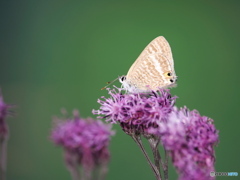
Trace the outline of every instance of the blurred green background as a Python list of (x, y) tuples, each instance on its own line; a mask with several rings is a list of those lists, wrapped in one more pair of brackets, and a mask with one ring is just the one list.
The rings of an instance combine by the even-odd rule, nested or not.
[[(93, 108), (97, 109), (99, 106), (96, 101), (102, 95), (107, 96), (107, 91), (99, 91), (105, 84), (105, 82), (127, 73), (128, 69), (144, 48), (151, 40), (160, 35), (165, 36), (172, 48), (176, 72), (179, 77), (177, 88), (172, 89), (171, 93), (178, 96), (177, 107), (185, 105), (191, 109), (198, 109), (201, 114), (214, 118), (216, 127), (220, 130), (220, 142), (216, 150), (216, 172), (240, 172), (239, 154), (240, 150), (239, 137), (239, 89), (240, 83), (239, 76), (240, 60), (239, 56), (240, 48), (240, 1), (234, 0), (226, 1), (222, 0), (214, 1), (162, 1), (158, 0), (126, 1), (107, 0), (99, 1), (74, 1), (54, 0), (50, 1), (24, 0), (0, 1), (0, 47), (0, 85), (6, 102), (17, 105), (14, 117), (8, 119), (11, 133), (8, 149), (8, 167), (7, 174), (8, 180), (50, 180), (54, 179), (63, 180), (70, 179), (70, 175), (65, 168), (62, 158), (62, 150), (54, 146), (49, 139), (53, 115), (60, 115), (60, 109), (64, 107), (70, 112), (75, 108), (79, 109), (83, 117), (93, 116), (91, 112)], [(112, 157), (109, 167), (107, 180), (140, 179), (138, 180), (155, 179), (146, 161), (133, 140), (122, 132), (117, 124), (112, 127), (118, 132), (112, 139), (110, 148)], [(170, 179), (177, 179), (176, 173), (171, 168)]]

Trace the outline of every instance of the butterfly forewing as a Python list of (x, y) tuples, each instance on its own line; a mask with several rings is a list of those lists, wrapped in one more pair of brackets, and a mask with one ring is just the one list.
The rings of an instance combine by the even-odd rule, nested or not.
[(160, 53), (167, 57), (168, 60), (172, 62), (173, 62), (172, 54), (171, 49), (171, 48), (168, 42), (163, 36), (160, 36), (156, 38), (149, 43), (142, 52), (136, 61), (139, 59), (142, 59), (140, 58), (145, 57), (146, 54), (149, 55), (157, 53)]
[(166, 39), (162, 36), (159, 36), (150, 42), (141, 53), (139, 56), (132, 65), (129, 70), (128, 73), (129, 75), (129, 72), (133, 72), (132, 71), (136, 65), (137, 64), (147, 57), (153, 54), (157, 53), (161, 53), (165, 55), (168, 59), (173, 62), (172, 57), (171, 49), (169, 44)]

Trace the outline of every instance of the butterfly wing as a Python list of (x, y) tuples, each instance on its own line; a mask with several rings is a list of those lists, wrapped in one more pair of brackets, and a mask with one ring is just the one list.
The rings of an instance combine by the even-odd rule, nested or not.
[(137, 64), (143, 59), (149, 55), (149, 56), (157, 53), (160, 53), (164, 55), (169, 59), (170, 63), (172, 62), (173, 64), (173, 60), (170, 46), (166, 39), (162, 36), (159, 36), (150, 42), (141, 53), (139, 56), (132, 65), (129, 70), (128, 73), (132, 71), (136, 65)]
[(163, 36), (160, 36), (156, 38), (149, 43), (142, 52), (138, 58), (142, 58), (143, 57), (147, 54), (149, 55), (157, 53), (160, 53), (164, 55), (170, 60), (173, 62), (172, 54), (171, 49), (171, 48), (168, 42)]
[[(144, 91), (150, 90), (148, 88), (155, 90), (159, 87), (168, 87), (173, 85), (175, 83), (171, 81), (171, 78), (176, 76), (174, 71), (174, 67), (172, 55), (170, 46), (166, 39), (162, 36), (160, 36), (151, 41), (143, 51), (131, 67), (128, 72), (126, 78), (128, 84), (135, 87), (135, 88)], [(168, 73), (171, 73), (171, 76), (168, 76)]]

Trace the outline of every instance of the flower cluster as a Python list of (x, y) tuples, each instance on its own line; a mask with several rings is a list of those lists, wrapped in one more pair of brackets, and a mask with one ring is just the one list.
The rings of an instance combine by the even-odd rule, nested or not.
[(180, 173), (180, 179), (184, 180), (197, 179), (205, 179), (203, 180), (212, 179), (209, 172), (214, 171), (214, 164), (215, 160), (213, 147), (218, 141), (218, 132), (213, 124), (213, 120), (205, 116), (200, 116), (199, 112), (195, 110), (194, 111), (190, 111), (185, 107), (178, 110), (176, 107), (170, 114), (167, 122), (163, 123), (159, 123), (159, 134), (162, 143), (165, 149), (169, 151), (174, 165)]
[(86, 169), (90, 170), (104, 163), (106, 164), (109, 160), (109, 153), (108, 149), (110, 138), (114, 133), (111, 129), (111, 125), (107, 125), (100, 121), (89, 118), (87, 119), (83, 119), (79, 117), (78, 112), (74, 111), (74, 118), (67, 119), (55, 118), (56, 125), (52, 131), (51, 138), (54, 143), (61, 146), (65, 149), (65, 159), (68, 166), (70, 166), (75, 163), (76, 164), (81, 165)]
[(161, 89), (158, 91), (153, 91), (150, 93), (141, 93), (127, 94), (123, 94), (123, 89), (114, 87), (116, 89), (107, 89), (111, 97), (109, 98), (102, 97), (102, 99), (99, 99), (98, 102), (101, 106), (99, 110), (93, 110), (93, 114), (97, 114), (101, 116), (97, 117), (113, 123), (120, 123), (124, 131), (129, 134), (133, 132), (136, 133), (147, 134), (150, 127), (156, 127), (158, 122), (163, 122), (167, 120), (169, 114), (172, 110), (176, 97), (172, 97), (168, 89)]
[[(200, 115), (197, 110), (190, 111), (185, 107), (179, 110), (175, 107), (174, 107), (176, 96), (172, 97), (168, 89), (161, 89), (147, 93), (138, 93), (124, 94), (123, 89), (114, 87), (114, 89), (107, 89), (111, 98), (103, 97), (97, 101), (101, 105), (99, 110), (93, 110), (93, 114), (98, 114), (100, 118), (112, 123), (119, 123), (124, 131), (126, 133), (132, 136), (143, 152), (158, 179), (160, 174), (159, 163), (161, 162), (164, 173), (164, 178), (168, 180), (167, 173), (167, 161), (163, 162), (159, 155), (158, 146), (160, 141), (167, 153), (165, 159), (169, 155), (171, 156), (173, 164), (179, 172), (181, 180), (202, 179), (214, 179), (210, 176), (210, 172), (214, 170), (215, 155), (214, 154), (214, 145), (216, 145), (218, 141), (218, 131), (216, 130), (212, 119)], [(150, 160), (141, 142), (141, 135), (148, 139), (154, 155), (154, 165)]]

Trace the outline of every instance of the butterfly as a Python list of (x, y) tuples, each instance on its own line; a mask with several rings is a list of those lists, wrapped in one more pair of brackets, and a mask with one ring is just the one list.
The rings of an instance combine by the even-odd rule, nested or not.
[(147, 92), (161, 88), (175, 87), (176, 85), (177, 77), (174, 68), (174, 63), (172, 55), (171, 48), (167, 40), (163, 36), (159, 36), (150, 42), (135, 61), (130, 68), (126, 76), (121, 76), (113, 81), (107, 83), (108, 85), (101, 89), (104, 89), (118, 79), (122, 85), (123, 89), (130, 93)]
[(135, 61), (130, 68), (126, 76), (122, 76), (118, 78), (123, 87), (126, 91), (131, 93), (140, 92), (147, 92), (153, 90), (157, 90), (161, 88), (175, 87), (176, 85), (177, 77), (174, 68), (174, 63), (172, 55), (171, 48), (167, 40), (163, 36), (159, 36), (150, 42)]

